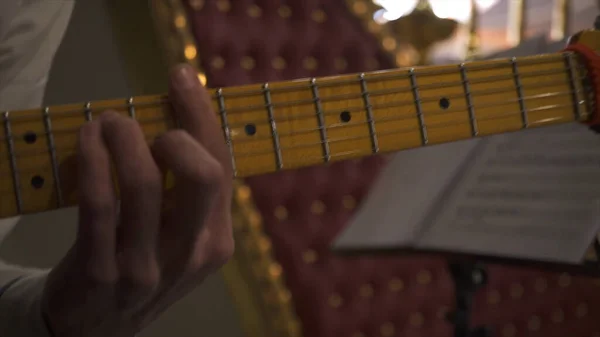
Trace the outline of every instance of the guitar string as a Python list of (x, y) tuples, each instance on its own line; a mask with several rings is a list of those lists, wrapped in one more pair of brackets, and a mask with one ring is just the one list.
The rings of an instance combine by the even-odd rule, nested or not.
[[(363, 104), (359, 107), (349, 107), (345, 109), (327, 110), (322, 110), (317, 113), (325, 117), (333, 115), (338, 115), (342, 112), (346, 111), (351, 112), (361, 111), (367, 108), (375, 109), (394, 108), (401, 108), (405, 106), (414, 107), (418, 104), (429, 103), (439, 101), (438, 97), (428, 97), (418, 101), (412, 100), (390, 102), (383, 105), (374, 105), (366, 106)], [(516, 87), (512, 85), (505, 88), (475, 91), (468, 92), (472, 96), (480, 96), (516, 92)], [(296, 114), (291, 118), (278, 118), (274, 121), (279, 124), (296, 121), (301, 119), (314, 118), (315, 114), (314, 108), (313, 110), (305, 114)], [(556, 86), (564, 85), (564, 81), (554, 81), (528, 86), (528, 90), (538, 89)], [(338, 95), (337, 100), (352, 100), (363, 99), (363, 94), (348, 94), (344, 95)], [(29, 122), (33, 120), (37, 121), (41, 120), (38, 116), (34, 116), (25, 120), (17, 120), (17, 124), (13, 117), (9, 121), (13, 129), (20, 122)], [(462, 110), (445, 109), (441, 111), (429, 112), (427, 117), (434, 115), (461, 112)], [(265, 104), (243, 112), (248, 112), (252, 111), (257, 113), (256, 109), (265, 109), (269, 107), (275, 109), (281, 107), (276, 104), (269, 105)], [(309, 103), (313, 104), (316, 100), (313, 99), (304, 101), (294, 101), (285, 105), (301, 105), (304, 103)], [(465, 98), (465, 94), (444, 95), (445, 99)], [(13, 140), (20, 141), (27, 132), (19, 134), (12, 134)], [(239, 126), (242, 124), (233, 123), (221, 126), (231, 128)], [(48, 135), (47, 131), (34, 133), (37, 135)], [(262, 124), (270, 124), (269, 120), (260, 119)], [(540, 99), (544, 95), (560, 94), (562, 93), (554, 92), (556, 93), (540, 94)], [(7, 136), (1, 136), (0, 141), (7, 142)], [(55, 129), (51, 133), (56, 134), (62, 129)], [(226, 109), (226, 116), (231, 117), (230, 111)], [(53, 115), (51, 120), (55, 122), (57, 118)], [(256, 125), (256, 123), (248, 122), (242, 125), (252, 124)], [(373, 93), (365, 93), (372, 97)], [(463, 85), (460, 81), (456, 85)], [(406, 119), (414, 117), (408, 115)], [(139, 105), (134, 108), (139, 109)], [(569, 92), (573, 94), (577, 92)]]
[[(361, 127), (371, 123), (383, 123), (409, 121), (417, 122), (417, 113), (409, 114), (394, 114), (393, 116), (368, 119), (356, 122), (338, 122), (334, 124), (325, 125), (307, 129), (297, 129), (287, 133), (277, 133), (277, 137), (281, 138), (292, 137), (309, 134), (324, 129), (329, 132), (336, 129), (343, 128)], [(481, 106), (473, 105), (455, 109), (449, 112), (445, 111), (437, 112), (424, 112), (423, 114), (427, 119), (438, 117), (442, 115), (462, 113), (469, 108), (477, 109), (481, 109), (501, 106), (519, 102), (519, 98), (512, 100), (498, 100), (494, 103), (489, 103)], [(46, 153), (50, 150), (61, 151), (62, 149), (56, 147), (52, 148), (45, 146), (34, 153), (30, 153), (26, 150), (13, 151), (12, 155), (19, 159), (30, 157), (42, 153)], [(525, 102), (541, 98), (555, 97), (571, 95), (581, 92), (580, 90), (549, 93), (540, 95), (529, 96), (521, 98)], [(272, 140), (275, 135), (271, 134), (268, 136), (261, 137), (247, 136), (248, 138), (237, 141), (234, 137), (228, 140), (238, 145), (268, 140)], [(78, 132), (79, 128), (75, 127), (70, 129), (57, 129), (50, 132), (56, 143), (56, 139), (61, 136), (74, 134)], [(137, 120), (142, 127), (159, 122), (165, 122), (169, 121), (163, 117), (158, 117), (153, 119)], [(368, 108), (374, 109), (393, 108), (400, 108), (404, 105), (397, 106), (392, 104), (386, 105), (372, 105)], [(25, 138), (27, 133), (11, 136), (13, 141), (26, 142)], [(461, 118), (455, 118), (462, 123), (465, 119), (471, 123), (467, 114)], [(362, 111), (367, 109), (363, 106), (359, 107), (345, 109), (348, 110), (357, 110)], [(10, 155), (9, 151), (0, 151), (0, 155)], [(477, 117), (474, 122), (483, 121), (485, 117)], [(0, 161), (0, 163), (11, 160), (9, 157)], [(297, 121), (297, 118), (287, 120), (288, 122)], [(307, 117), (312, 119), (316, 116), (312, 114)], [(285, 121), (278, 121), (280, 127)], [(575, 104), (571, 103), (565, 106), (575, 106)], [(34, 133), (37, 134), (49, 134), (45, 132)], [(535, 112), (530, 109), (525, 113)], [(269, 125), (267, 122), (258, 125)], [(6, 136), (2, 139), (6, 144)], [(243, 127), (246, 124), (240, 124), (239, 127)], [(377, 131), (374, 136), (379, 136)], [(430, 127), (427, 123), (424, 127)], [(34, 144), (28, 144), (24, 146), (33, 145)], [(280, 148), (282, 151), (286, 148)], [(364, 118), (367, 116), (360, 116)], [(17, 145), (21, 147), (24, 145)]]
[[(320, 146), (324, 143), (333, 144), (342, 142), (368, 140), (372, 139), (371, 135), (367, 136), (362, 135), (360, 136), (352, 136), (341, 138), (330, 138), (324, 141), (300, 144), (294, 146), (282, 147), (278, 150), (290, 151), (308, 147), (315, 147)], [(378, 138), (389, 136), (417, 133), (421, 128), (417, 126), (388, 130), (377, 135)], [(267, 155), (274, 155), (276, 148), (263, 151), (247, 152), (238, 153), (237, 151), (233, 154), (237, 159), (245, 157), (257, 157)], [(541, 121), (529, 123), (529, 127), (533, 128), (544, 125), (552, 125), (563, 120), (568, 121), (574, 120), (571, 118), (568, 119), (556, 117), (552, 119), (546, 118)], [(467, 120), (466, 121), (439, 123), (426, 126), (428, 130), (438, 129), (450, 126), (470, 125), (471, 121)], [(494, 115), (480, 120), (481, 121), (491, 121), (506, 118), (517, 117), (521, 117), (521, 111)], [(559, 104), (530, 109), (529, 112), (544, 111), (569, 107), (573, 108), (573, 104)], [(331, 153), (332, 157), (346, 156), (350, 154), (358, 154), (371, 155), (376, 154), (371, 150), (364, 152), (359, 150), (355, 151), (347, 151), (343, 153)], [(315, 162), (315, 163), (324, 162), (325, 156), (311, 157), (303, 159), (304, 163)], [(40, 168), (30, 168), (28, 169), (20, 169), (19, 173), (39, 172)], [(0, 170), (0, 176), (12, 176), (12, 170)], [(70, 150), (66, 153), (61, 151), (61, 156), (67, 156), (67, 154), (74, 154), (75, 150)], [(147, 135), (146, 140), (149, 138), (154, 139), (158, 134), (151, 136)], [(18, 157), (18, 159), (33, 157), (33, 155)], [(40, 154), (47, 154), (48, 150), (44, 151), (40, 149)], [(416, 147), (423, 146), (423, 143), (409, 147)], [(476, 136), (470, 135), (464, 138), (471, 138)], [(420, 135), (415, 135), (421, 141)], [(578, 104), (583, 104), (586, 102), (581, 102)]]
[[(587, 70), (582, 66), (564, 66), (559, 69), (541, 71), (521, 72), (514, 74), (491, 76), (479, 79), (440, 82), (417, 86), (419, 91), (442, 89), (462, 86), (466, 81), (469, 85), (494, 82), (501, 80), (512, 80), (516, 76), (522, 79), (531, 78), (548, 75), (564, 75), (568, 77), (573, 70)], [(319, 98), (321, 102), (340, 101), (355, 98), (361, 98), (365, 94), (372, 96), (400, 93), (410, 93), (413, 89), (408, 82), (406, 86), (390, 89), (384, 89), (369, 91), (365, 93), (339, 95)], [(226, 91), (235, 88), (223, 88), (223, 95), (212, 97), (213, 100), (221, 98), (228, 99), (256, 96), (262, 99), (266, 89), (242, 91), (227, 95)], [(83, 106), (72, 110), (52, 112), (52, 119), (55, 120), (81, 114), (85, 112), (96, 113), (100, 110), (92, 106), (86, 111)], [(358, 89), (361, 81), (358, 76), (356, 78), (327, 83), (318, 83), (318, 90), (331, 86), (351, 85), (356, 84)], [(227, 116), (231, 116), (237, 113), (244, 113), (266, 108), (266, 103), (261, 105), (238, 107), (226, 109)], [(314, 103), (315, 98), (276, 103), (268, 105), (274, 109), (291, 106)], [(306, 90), (308, 94), (311, 87), (307, 85), (300, 85), (278, 88), (272, 87), (268, 89), (270, 94), (301, 90)], [(170, 103), (168, 97), (163, 96), (156, 100), (148, 102), (135, 103), (134, 108), (154, 107)], [(373, 81), (408, 79), (410, 75), (406, 74), (382, 76), (366, 79), (369, 85), (373, 86)], [(16, 110), (17, 116), (10, 116), (11, 123), (26, 121), (39, 121), (39, 115), (19, 115)], [(101, 106), (102, 111), (109, 109), (126, 109), (131, 106), (127, 104), (120, 104), (116, 106)], [(587, 76), (576, 71), (571, 81), (582, 81)], [(449, 74), (461, 75), (455, 68)], [(415, 73), (418, 78), (424, 76), (419, 73)], [(503, 68), (511, 64), (501, 64)], [(353, 97), (348, 95), (357, 95)]]

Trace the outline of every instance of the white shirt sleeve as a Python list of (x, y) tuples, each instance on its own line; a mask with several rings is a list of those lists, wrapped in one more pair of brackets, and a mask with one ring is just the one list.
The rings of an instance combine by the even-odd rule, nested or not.
[[(41, 107), (49, 71), (54, 57), (66, 30), (75, 2), (74, 0), (0, 0), (0, 111)], [(41, 296), (48, 270), (27, 269), (9, 265), (0, 261), (0, 331), (2, 336), (21, 337), (50, 337), (41, 315), (40, 304)], [(20, 219), (18, 218), (0, 219), (0, 244)]]

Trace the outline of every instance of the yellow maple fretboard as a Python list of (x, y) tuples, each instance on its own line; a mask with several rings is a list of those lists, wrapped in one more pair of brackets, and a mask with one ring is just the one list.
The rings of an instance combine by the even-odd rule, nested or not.
[[(220, 116), (225, 141), (229, 147), (236, 176), (241, 177), (320, 164), (371, 155), (554, 124), (589, 120), (591, 113), (590, 98), (586, 95), (587, 81), (583, 65), (572, 52), (528, 57), (466, 63), (458, 65), (425, 67), (228, 88), (212, 89), (214, 112)], [(156, 136), (176, 126), (170, 117), (168, 97), (163, 95), (50, 107), (24, 111), (7, 111), (2, 114), (3, 131), (0, 135), (0, 218), (66, 207), (77, 203), (76, 162), (74, 155), (78, 130), (82, 124), (95, 118), (108, 108), (137, 119), (150, 143)]]

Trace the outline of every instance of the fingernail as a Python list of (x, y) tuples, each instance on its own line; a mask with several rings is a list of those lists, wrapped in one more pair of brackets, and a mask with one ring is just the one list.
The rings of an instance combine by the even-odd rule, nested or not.
[(175, 73), (175, 80), (181, 87), (186, 88), (192, 88), (198, 86), (198, 79), (195, 72), (191, 66), (187, 65), (181, 65), (176, 68)]

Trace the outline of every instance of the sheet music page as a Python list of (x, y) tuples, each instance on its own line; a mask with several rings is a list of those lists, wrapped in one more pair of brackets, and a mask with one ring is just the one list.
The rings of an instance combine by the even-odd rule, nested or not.
[(406, 151), (397, 153), (381, 174), (371, 190), (368, 196), (349, 224), (336, 241), (335, 248), (344, 249), (368, 248), (386, 246), (403, 246), (412, 245), (419, 230), (424, 217), (434, 205), (439, 196), (462, 168), (469, 156), (478, 145), (480, 140), (475, 139)]
[(580, 263), (593, 238), (600, 229), (600, 136), (588, 130), (586, 126), (579, 124), (569, 124), (486, 138), (464, 171), (455, 177), (455, 181), (444, 197), (429, 211), (429, 219), (425, 220), (422, 235), (416, 239), (415, 245), (420, 248), (448, 250), (516, 258), (568, 263)]

